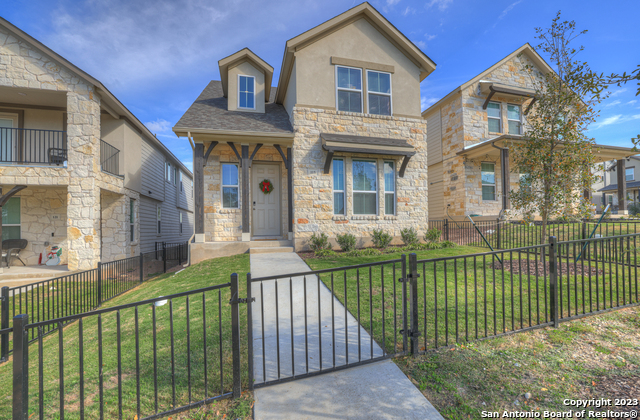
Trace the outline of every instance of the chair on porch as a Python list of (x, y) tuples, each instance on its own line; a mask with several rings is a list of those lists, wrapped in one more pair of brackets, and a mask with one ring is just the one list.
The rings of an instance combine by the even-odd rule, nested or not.
[(19, 256), (20, 251), (26, 248), (29, 242), (25, 239), (8, 239), (2, 241), (2, 260), (6, 261), (8, 269), (10, 267), (12, 258), (17, 258), (25, 267), (26, 265), (23, 260)]

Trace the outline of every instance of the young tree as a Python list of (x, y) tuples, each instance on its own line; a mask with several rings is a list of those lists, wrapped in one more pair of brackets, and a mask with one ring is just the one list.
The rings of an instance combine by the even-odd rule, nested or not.
[(590, 189), (594, 179), (591, 169), (594, 160), (592, 150), (594, 139), (587, 137), (586, 130), (599, 114), (595, 107), (605, 96), (604, 92), (606, 85), (598, 75), (590, 69), (587, 63), (576, 60), (576, 56), (584, 47), (573, 48), (576, 38), (588, 31), (577, 31), (575, 21), (560, 21), (562, 13), (558, 12), (549, 29), (536, 28), (537, 38), (540, 42), (536, 49), (548, 57), (548, 61), (555, 72), (540, 74), (536, 68), (525, 64), (525, 69), (530, 73), (536, 92), (536, 100), (527, 118), (527, 125), (522, 141), (513, 141), (509, 147), (513, 165), (522, 174), (518, 189), (510, 192), (513, 209), (530, 218), (537, 213), (542, 217), (542, 239), (546, 240), (548, 221), (553, 218), (564, 217), (584, 217), (591, 213), (591, 202), (583, 195), (585, 189)]

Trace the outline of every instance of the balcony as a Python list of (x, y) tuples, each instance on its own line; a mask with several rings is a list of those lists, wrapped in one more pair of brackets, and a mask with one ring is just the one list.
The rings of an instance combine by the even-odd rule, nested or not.
[(102, 171), (109, 173), (113, 175), (120, 176), (119, 165), (119, 156), (120, 150), (114, 147), (108, 143), (101, 139), (100, 151), (100, 155), (101, 167)]
[(0, 164), (5, 165), (9, 164), (16, 165), (33, 165), (64, 166), (67, 160), (67, 133), (64, 131), (0, 127)]

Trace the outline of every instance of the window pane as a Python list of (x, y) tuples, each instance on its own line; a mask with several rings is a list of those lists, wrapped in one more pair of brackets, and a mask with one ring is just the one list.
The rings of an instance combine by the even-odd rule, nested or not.
[(223, 177), (222, 181), (223, 185), (238, 185), (238, 168), (236, 165), (224, 164), (222, 166)]
[(361, 88), (361, 71), (357, 69), (349, 69), (349, 88), (354, 89), (360, 90)]
[(500, 121), (499, 119), (489, 118), (488, 120), (488, 124), (489, 132), (500, 132)]
[(254, 93), (254, 79), (252, 78), (248, 78), (247, 76), (246, 81), (246, 91), (250, 93)]
[(369, 94), (369, 113), (377, 115), (391, 115), (391, 98), (388, 96), (377, 95), (373, 94)]
[(130, 223), (134, 223), (135, 219), (134, 208), (134, 200), (132, 199), (130, 199)]
[(386, 192), (391, 192), (395, 191), (394, 162), (384, 162), (384, 183), (385, 183), (384, 187)]
[(512, 105), (508, 105), (507, 107), (508, 115), (508, 119), (516, 120), (520, 120), (520, 106)]
[(368, 74), (368, 90), (372, 92), (386, 93), (390, 93), (390, 74), (385, 73), (373, 72), (369, 71)]
[(9, 239), (21, 239), (20, 234), (20, 226), (4, 226), (2, 230), (2, 239), (3, 241)]
[(385, 194), (385, 214), (389, 215), (393, 215), (394, 213), (394, 202), (395, 194)]
[(495, 186), (486, 186), (486, 185), (482, 187), (482, 192), (483, 200), (495, 200)]
[(344, 190), (344, 160), (333, 160), (333, 186), (334, 190)]
[(338, 67), (338, 87), (347, 88), (348, 88), (349, 84), (349, 69), (342, 67)]
[(353, 193), (354, 203), (354, 214), (361, 215), (376, 215), (376, 194), (370, 193)]
[(353, 161), (353, 189), (359, 191), (376, 191), (376, 166), (375, 162), (357, 161)]
[(238, 208), (238, 187), (223, 187), (223, 208)]
[(494, 117), (499, 118), (500, 116), (500, 104), (498, 103), (491, 102), (488, 104), (487, 111), (487, 115), (490, 117)]
[(495, 168), (494, 164), (490, 163), (481, 163), (481, 176), (482, 184), (495, 184)]
[(2, 225), (13, 224), (20, 224), (20, 197), (11, 197), (7, 202), (2, 208)]
[(344, 193), (342, 192), (335, 192), (334, 195), (334, 214), (344, 214)]
[(239, 95), (239, 107), (244, 108), (248, 107), (247, 106), (247, 94), (245, 93), (240, 92)]
[(520, 122), (516, 121), (511, 121), (511, 120), (508, 122), (509, 126), (509, 134), (519, 135), (520, 133)]
[(361, 93), (357, 92), (343, 91), (338, 91), (338, 111), (355, 112), (362, 112), (361, 103)]
[(627, 168), (625, 169), (626, 181), (632, 181), (634, 178), (634, 168)]
[(254, 94), (252, 93), (247, 93), (247, 108), (254, 108)]
[(240, 76), (239, 79), (239, 92), (246, 92), (246, 77), (242, 76)]

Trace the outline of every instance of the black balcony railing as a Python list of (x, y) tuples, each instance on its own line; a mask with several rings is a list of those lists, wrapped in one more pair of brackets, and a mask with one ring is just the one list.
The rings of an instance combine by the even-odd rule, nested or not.
[(65, 131), (15, 128), (8, 128), (0, 127), (0, 164), (26, 164), (49, 165), (63, 165), (67, 160), (67, 134)]
[(107, 143), (103, 140), (101, 140), (100, 154), (101, 158), (101, 165), (102, 171), (110, 173), (114, 175), (120, 175), (119, 166), (119, 156), (120, 150)]

